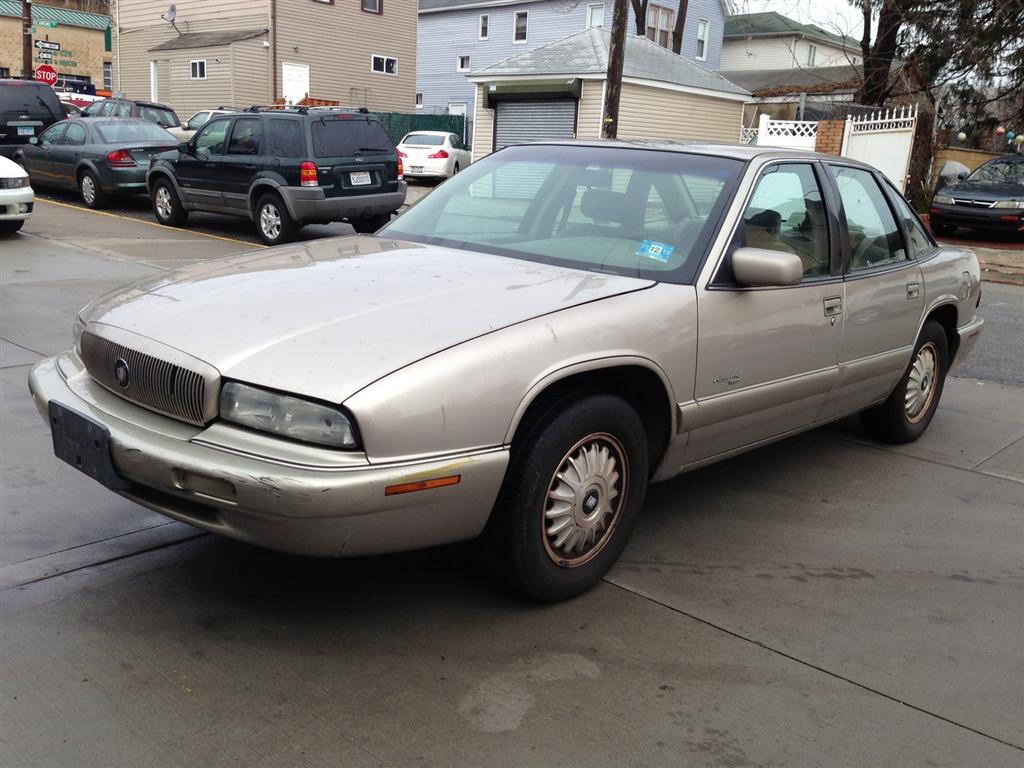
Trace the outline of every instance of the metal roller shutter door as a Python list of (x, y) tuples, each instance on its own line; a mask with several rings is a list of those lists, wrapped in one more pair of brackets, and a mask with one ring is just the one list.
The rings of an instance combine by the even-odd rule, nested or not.
[(575, 100), (567, 99), (553, 100), (521, 101), (499, 101), (496, 106), (496, 121), (495, 150), (511, 145), (524, 142), (554, 139), (574, 139), (576, 104)]

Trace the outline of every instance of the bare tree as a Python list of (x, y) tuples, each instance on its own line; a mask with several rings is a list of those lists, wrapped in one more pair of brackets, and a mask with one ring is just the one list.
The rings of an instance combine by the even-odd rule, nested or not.
[(688, 0), (679, 0), (679, 5), (672, 37), (672, 51), (680, 55), (683, 43), (686, 18), (688, 7)]
[(631, 4), (634, 12), (636, 29), (637, 36), (646, 36), (646, 20), (648, 5), (648, 0), (631, 0)]

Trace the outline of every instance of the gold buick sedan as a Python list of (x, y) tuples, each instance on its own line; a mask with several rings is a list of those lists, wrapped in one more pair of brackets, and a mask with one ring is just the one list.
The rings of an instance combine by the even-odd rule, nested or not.
[(923, 434), (937, 408), (947, 372), (969, 353), (981, 330), (979, 264), (969, 250), (938, 246), (894, 187), (875, 169), (846, 159), (770, 148), (643, 142), (567, 142), (508, 147), (470, 166), (376, 234), (293, 244), (194, 266), (111, 293), (86, 306), (76, 319), (73, 348), (34, 366), (28, 383), (59, 457), (134, 502), (200, 528), (287, 552), (327, 556), (369, 555), (482, 537), (497, 571), (527, 594), (542, 600), (566, 599), (593, 586), (620, 555), (642, 508), (647, 485), (852, 414), (878, 439), (907, 443)]

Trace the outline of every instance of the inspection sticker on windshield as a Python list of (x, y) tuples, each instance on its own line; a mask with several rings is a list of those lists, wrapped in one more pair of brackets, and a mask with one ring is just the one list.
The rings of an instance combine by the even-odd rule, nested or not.
[(674, 246), (667, 244), (651, 240), (644, 240), (636, 252), (636, 255), (654, 259), (664, 263), (668, 262), (674, 250)]

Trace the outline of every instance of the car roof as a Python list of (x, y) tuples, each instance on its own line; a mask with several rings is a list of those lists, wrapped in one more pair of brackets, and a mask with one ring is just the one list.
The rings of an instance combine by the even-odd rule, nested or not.
[(406, 133), (406, 136), (416, 134), (430, 135), (434, 135), (443, 136), (452, 135), (453, 131), (443, 131), (421, 130), (411, 130)]
[(986, 165), (999, 162), (1010, 162), (1024, 164), (1024, 155), (1012, 154), (1008, 154), (1003, 156), (992, 158), (986, 161), (983, 165)]

